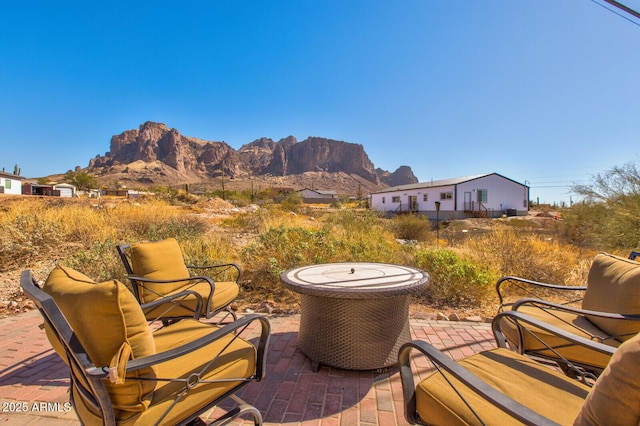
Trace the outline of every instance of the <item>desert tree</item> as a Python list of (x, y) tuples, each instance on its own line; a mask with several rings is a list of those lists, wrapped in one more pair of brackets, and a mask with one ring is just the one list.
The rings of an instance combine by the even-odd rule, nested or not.
[(583, 198), (583, 204), (593, 208), (582, 211), (582, 218), (588, 226), (597, 232), (601, 243), (613, 248), (626, 249), (635, 249), (640, 247), (640, 171), (635, 163), (628, 163), (622, 166), (616, 166), (605, 172), (594, 175), (589, 184), (576, 185), (571, 188), (574, 192)]
[(88, 190), (98, 188), (98, 183), (95, 177), (84, 171), (74, 171), (68, 170), (64, 177), (64, 181), (73, 185), (80, 189), (84, 189)]

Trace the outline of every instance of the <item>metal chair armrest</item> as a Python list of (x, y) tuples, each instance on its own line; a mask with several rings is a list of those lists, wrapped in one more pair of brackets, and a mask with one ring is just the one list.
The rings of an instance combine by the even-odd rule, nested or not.
[[(496, 315), (492, 321), (492, 331), (498, 347), (507, 347), (506, 342), (506, 338), (501, 328), (501, 319), (508, 318), (512, 320), (517, 324), (519, 329), (523, 323), (548, 332), (573, 343), (598, 352), (611, 356), (615, 352), (616, 348), (599, 342), (582, 337), (534, 318), (528, 316), (520, 312), (514, 311), (505, 311)], [(562, 307), (564, 305), (557, 305)]]
[(424, 424), (417, 414), (416, 408), (415, 385), (410, 365), (411, 359), (410, 355), (412, 350), (416, 350), (429, 359), (434, 365), (450, 374), (462, 382), (480, 396), (501, 410), (507, 413), (524, 424), (535, 425), (555, 425), (556, 423), (503, 394), (464, 368), (433, 346), (423, 341), (416, 340), (404, 344), (399, 351), (399, 366), (405, 404), (405, 418), (412, 424)]
[(578, 314), (578, 315), (599, 317), (609, 319), (629, 320), (636, 321), (640, 321), (640, 314), (625, 314), (588, 310), (556, 303), (540, 299), (532, 298), (522, 298), (515, 302), (512, 307), (512, 311), (517, 311), (518, 308), (525, 305), (545, 307), (556, 310)]
[(197, 304), (194, 313), (194, 319), (198, 319), (202, 315), (202, 311), (204, 306), (204, 302), (202, 296), (197, 292), (190, 290), (186, 290), (178, 293), (160, 298), (148, 303), (145, 303), (140, 305), (143, 311), (152, 310), (152, 309), (170, 302), (174, 300), (183, 298), (184, 296), (191, 295), (195, 296), (197, 300)]
[(187, 265), (188, 269), (198, 270), (207, 269), (224, 269), (221, 271), (215, 274), (219, 274), (223, 272), (228, 269), (232, 268), (236, 270), (237, 275), (235, 280), (236, 282), (240, 280), (242, 273), (242, 269), (238, 264), (234, 263), (225, 263), (227, 264), (204, 265)]
[(514, 276), (504, 276), (499, 279), (496, 283), (496, 291), (498, 295), (500, 305), (503, 306), (504, 298), (501, 291), (501, 287), (503, 283), (508, 282), (523, 284), (534, 287), (542, 288), (552, 290), (557, 290), (564, 291), (562, 290), (575, 291), (584, 291), (588, 288), (585, 286), (572, 286), (541, 282)]
[[(270, 323), (266, 317), (256, 314), (249, 314), (231, 323), (225, 325), (200, 338), (174, 349), (148, 356), (128, 361), (126, 371), (129, 372), (148, 367), (174, 359), (204, 347), (218, 340), (226, 335), (231, 334), (255, 321), (259, 321), (261, 326), (261, 332), (257, 347), (256, 380), (260, 380), (264, 376), (266, 364), (266, 351), (270, 335)], [(106, 367), (101, 367), (102, 370), (109, 369)]]

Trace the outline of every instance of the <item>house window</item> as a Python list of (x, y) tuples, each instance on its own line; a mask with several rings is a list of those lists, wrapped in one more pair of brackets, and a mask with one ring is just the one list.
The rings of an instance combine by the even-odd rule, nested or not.
[(423, 200), (424, 202), (428, 201), (428, 194), (424, 193), (426, 194), (423, 194)]
[(395, 203), (400, 203), (400, 196), (393, 196), (392, 198), (392, 202)]
[(444, 192), (440, 193), (440, 200), (449, 200), (453, 199), (453, 193), (450, 191), (446, 192)]
[(477, 192), (477, 201), (479, 202), (486, 203), (487, 201), (487, 190), (485, 189), (478, 189)]
[(11, 180), (9, 179), (5, 179), (5, 188), (7, 189), (11, 189)]
[(382, 197), (382, 203), (385, 204), (385, 197)]

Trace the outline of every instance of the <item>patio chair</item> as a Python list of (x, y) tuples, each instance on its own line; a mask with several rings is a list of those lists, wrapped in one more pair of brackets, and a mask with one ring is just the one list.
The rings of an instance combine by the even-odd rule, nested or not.
[[(610, 356), (610, 362), (592, 387), (527, 357), (504, 348), (498, 348), (481, 352), (456, 362), (428, 343), (417, 340), (404, 344), (399, 353), (399, 364), (406, 420), (411, 424), (448, 425), (511, 424), (545, 425), (556, 424), (597, 425), (638, 425), (640, 420), (640, 388), (637, 384), (637, 375), (640, 370), (640, 334), (622, 344), (617, 350), (601, 343), (591, 341), (529, 318), (516, 312), (505, 315), (521, 316), (521, 320), (552, 333), (565, 333), (565, 339)], [(424, 363), (425, 356), (431, 363)], [(427, 369), (432, 364), (436, 369)]]
[[(230, 306), (239, 293), (238, 281), (241, 275), (241, 268), (234, 263), (203, 266), (185, 265), (182, 251), (177, 241), (173, 237), (160, 241), (118, 245), (117, 249), (132, 285), (135, 297), (143, 307), (147, 319), (161, 319), (191, 317), (200, 303), (203, 307), (203, 317), (210, 318), (218, 313), (223, 312), (237, 320), (236, 314)], [(190, 291), (191, 294), (170, 303), (158, 304), (157, 300), (182, 291)]]
[[(257, 315), (248, 315), (222, 327), (202, 322), (196, 319), (185, 319), (152, 331), (146, 320), (139, 304), (128, 289), (116, 280), (99, 283), (72, 269), (58, 266), (51, 273), (41, 288), (28, 270), (21, 274), (21, 287), (34, 302), (42, 315), (47, 336), (55, 351), (70, 368), (70, 400), (82, 425), (118, 425), (187, 424), (229, 397), (237, 403), (218, 420), (223, 421), (250, 414), (255, 424), (263, 423), (260, 412), (237, 397), (235, 393), (247, 383), (261, 380), (265, 373), (266, 351), (270, 330), (268, 319)], [(241, 336), (252, 337), (251, 342)]]
[[(587, 286), (568, 286), (548, 284), (510, 276), (504, 277), (497, 281), (496, 287), (500, 301), (500, 311), (517, 311), (585, 338), (603, 343), (615, 347), (640, 332), (640, 262), (605, 253), (600, 253), (595, 256), (588, 275)], [(558, 355), (571, 362), (574, 368), (578, 367), (597, 375), (602, 371), (609, 361), (608, 356), (575, 345), (563, 338), (534, 328), (526, 330), (516, 322), (506, 320), (502, 327), (505, 339), (500, 345), (509, 345), (522, 353), (559, 362), (562, 369), (568, 366)], [(548, 292), (536, 297), (527, 297), (519, 299), (512, 303), (506, 303), (504, 294), (507, 283), (532, 292), (542, 290)], [(553, 302), (541, 298), (546, 296), (550, 298), (553, 291), (579, 296), (563, 302)], [(537, 337), (553, 347), (553, 352), (540, 343)]]

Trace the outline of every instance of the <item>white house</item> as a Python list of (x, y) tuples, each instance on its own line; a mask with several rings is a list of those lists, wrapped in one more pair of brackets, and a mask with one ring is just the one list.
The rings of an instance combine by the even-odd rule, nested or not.
[[(431, 219), (459, 219), (473, 217), (499, 217), (505, 214), (511, 216), (527, 214), (529, 205), (529, 187), (496, 173), (486, 174), (390, 187), (371, 194), (370, 204), (371, 208), (392, 214), (403, 212), (413, 212), (426, 215)], [(439, 203), (439, 210), (437, 213), (437, 203)]]
[(13, 194), (18, 195), (22, 194), (22, 180), (25, 178), (11, 173), (0, 171), (0, 194)]

